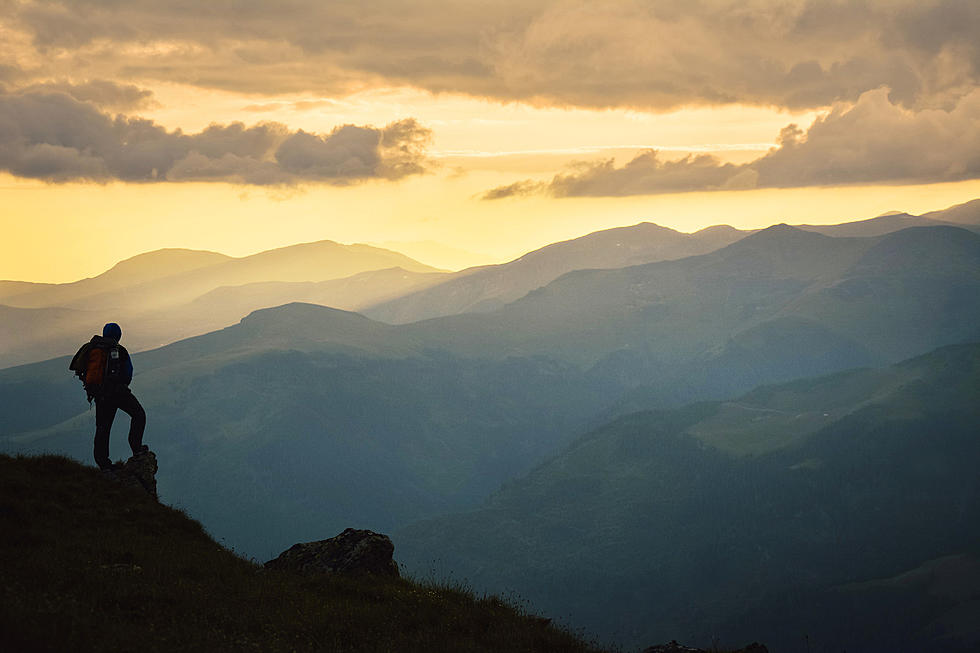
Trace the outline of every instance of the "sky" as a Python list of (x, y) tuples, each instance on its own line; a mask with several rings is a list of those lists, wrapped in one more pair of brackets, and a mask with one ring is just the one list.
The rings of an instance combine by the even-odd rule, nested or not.
[(0, 0), (0, 279), (64, 282), (98, 274), (122, 258), (165, 247), (204, 249), (240, 256), (275, 247), (324, 239), (391, 246), (432, 265), (449, 268), (508, 260), (537, 247), (601, 229), (650, 221), (686, 232), (723, 223), (747, 229), (778, 223), (837, 223), (897, 210), (920, 213), (980, 198), (980, 4), (974, 0), (607, 0), (599, 3), (556, 0), (383, 0), (372, 2), (305, 0), (89, 0), (59, 1)]

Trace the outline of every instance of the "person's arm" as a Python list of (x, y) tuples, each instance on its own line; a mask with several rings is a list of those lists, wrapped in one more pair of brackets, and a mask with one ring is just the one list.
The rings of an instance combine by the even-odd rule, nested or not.
[(133, 366), (131, 358), (128, 352), (124, 347), (120, 346), (124, 358), (123, 363), (123, 380), (126, 386), (131, 383), (133, 375)]

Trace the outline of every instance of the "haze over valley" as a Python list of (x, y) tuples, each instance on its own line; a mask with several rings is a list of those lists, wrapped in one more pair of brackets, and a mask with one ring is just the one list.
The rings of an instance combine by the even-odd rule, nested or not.
[[(0, 370), (0, 441), (5, 452), (63, 452), (84, 461), (90, 454), (91, 414), (69, 374), (65, 354), (136, 293), (142, 298), (126, 323), (135, 349), (173, 324), (202, 334), (135, 354), (135, 385), (151, 418), (148, 437), (163, 462), (159, 490), (236, 550), (262, 560), (291, 545), (357, 524), (394, 534), (403, 565), (414, 574), (463, 575), (478, 588), (524, 595), (549, 614), (564, 615), (606, 640), (637, 646), (667, 631), (697, 641), (704, 628), (735, 641), (761, 629), (772, 643), (790, 645), (798, 629), (871, 647), (900, 638), (926, 642), (931, 623), (953, 608), (910, 590), (900, 600), (927, 615), (884, 640), (845, 622), (833, 588), (893, 576), (939, 559), (973, 565), (976, 485), (961, 485), (975, 461), (975, 399), (980, 373), (975, 344), (980, 338), (980, 203), (923, 216), (891, 215), (833, 226), (775, 226), (746, 233), (723, 225), (688, 235), (647, 223), (595, 233), (533, 251), (509, 263), (446, 273), (390, 251), (325, 242), (278, 250), (243, 261), (208, 252), (163, 250), (124, 261), (98, 277), (66, 285), (5, 285), (8, 319), (6, 342), (37, 343), (14, 351), (39, 359), (61, 346), (60, 357)], [(821, 607), (816, 625), (784, 610), (785, 596)], [(901, 517), (904, 496), (932, 516), (927, 539), (913, 516)], [(888, 608), (873, 609), (865, 616), (877, 630), (891, 618)], [(862, 468), (893, 480), (864, 488)], [(907, 467), (935, 455), (932, 477)], [(883, 510), (884, 527), (855, 526)], [(834, 481), (849, 470), (858, 475), (842, 489)], [(957, 616), (957, 635), (974, 632)], [(876, 596), (873, 584), (855, 596)], [(894, 550), (889, 541), (917, 542)], [(844, 445), (862, 441), (861, 454)]]
[(174, 650), (735, 653), (976, 653), (980, 645), (980, 5), (976, 0), (522, 1), (223, 2), (0, 0), (0, 541), (0, 613), (0, 650), (102, 651), (138, 643), (148, 653)]

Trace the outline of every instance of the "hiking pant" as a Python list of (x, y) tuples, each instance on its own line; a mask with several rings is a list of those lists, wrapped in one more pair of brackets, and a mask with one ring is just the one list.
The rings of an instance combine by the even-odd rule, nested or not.
[(96, 397), (96, 430), (94, 442), (94, 458), (100, 468), (108, 468), (111, 464), (109, 453), (109, 435), (117, 410), (121, 410), (130, 416), (131, 420), (128, 441), (134, 455), (140, 450), (146, 421), (146, 413), (136, 398), (128, 388), (120, 388), (109, 392), (100, 397)]

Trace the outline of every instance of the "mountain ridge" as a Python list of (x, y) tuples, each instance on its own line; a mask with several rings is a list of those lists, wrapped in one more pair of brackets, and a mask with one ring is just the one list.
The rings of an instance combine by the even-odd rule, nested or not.
[[(980, 560), (975, 475), (970, 471), (980, 455), (975, 429), (980, 417), (980, 343), (947, 346), (884, 369), (862, 369), (760, 388), (736, 399), (624, 415), (582, 436), (528, 474), (505, 485), (478, 510), (422, 522), (397, 531), (407, 568), (430, 563), (422, 554), (437, 540), (445, 553), (441, 563), (493, 592), (505, 588), (522, 594), (549, 612), (569, 615), (607, 640), (632, 645), (674, 637), (708, 644), (696, 631), (706, 627), (724, 642), (737, 641), (750, 632), (777, 650), (792, 650), (805, 632), (814, 651), (970, 651), (979, 637), (976, 600), (980, 586), (964, 586), (953, 599), (937, 599), (909, 584), (900, 594), (884, 581), (948, 555)], [(954, 618), (957, 630), (945, 634), (932, 624)], [(577, 595), (589, 587), (588, 601)]]

